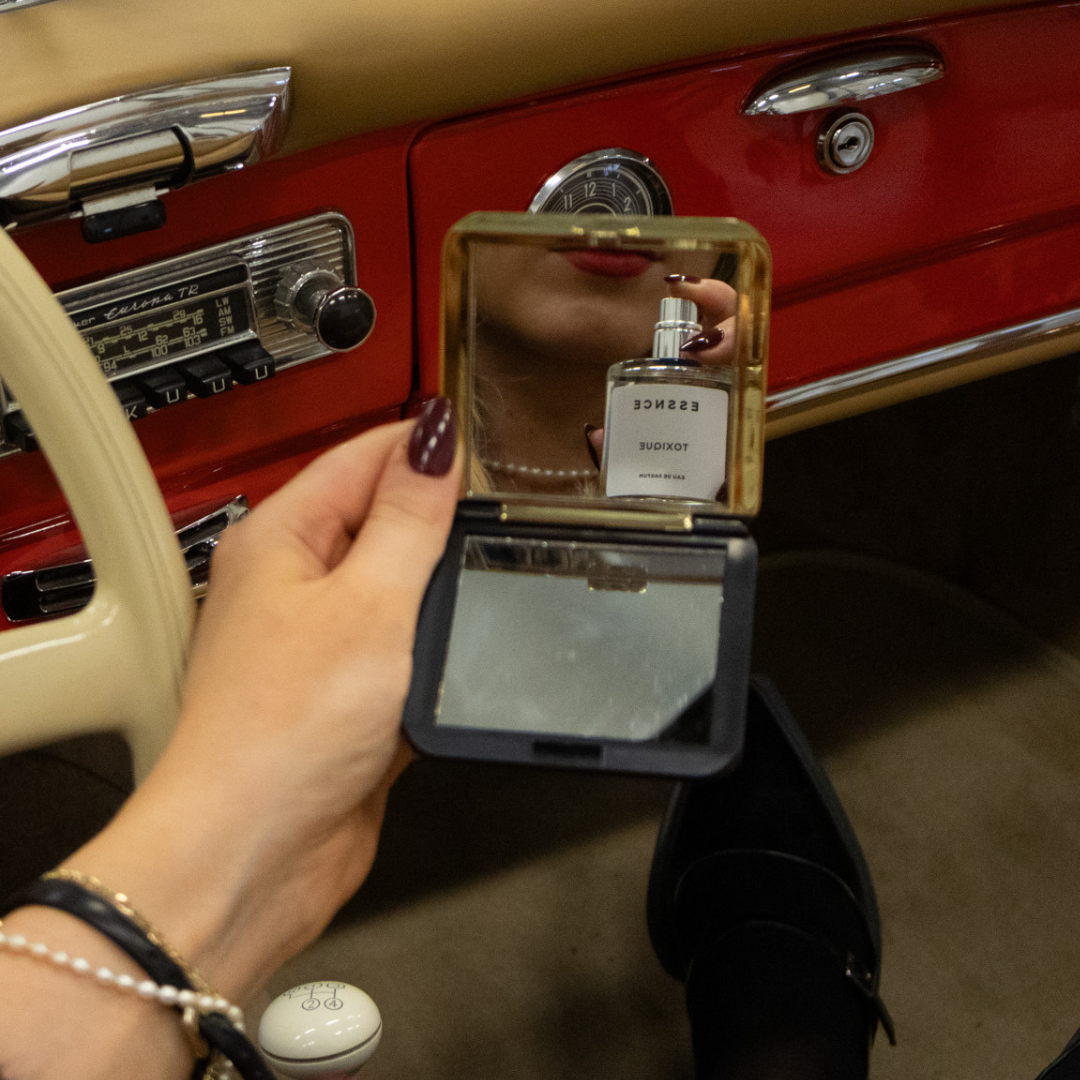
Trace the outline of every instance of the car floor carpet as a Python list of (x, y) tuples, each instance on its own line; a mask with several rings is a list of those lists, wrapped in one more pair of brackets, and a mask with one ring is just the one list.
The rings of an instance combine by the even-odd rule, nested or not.
[[(1080, 1024), (1080, 663), (982, 602), (940, 579), (876, 559), (831, 552), (804, 552), (767, 557), (760, 574), (754, 667), (776, 681), (827, 766), (862, 841), (877, 884), (884, 927), (883, 994), (896, 1022), (899, 1046), (877, 1040), (870, 1074), (878, 1079), (1033, 1080)], [(341, 979), (371, 992), (384, 1014), (384, 1042), (364, 1072), (369, 1079), (423, 1076), (425, 1080), (520, 1080), (608, 1076), (629, 1080), (685, 1080), (693, 1075), (680, 986), (664, 974), (650, 952), (644, 924), (645, 885), (657, 825), (670, 785), (653, 781), (424, 761), (412, 766), (394, 790), (377, 864), (368, 882), (322, 938), (278, 973), (251, 1012), (252, 1021), (275, 993), (308, 980)]]

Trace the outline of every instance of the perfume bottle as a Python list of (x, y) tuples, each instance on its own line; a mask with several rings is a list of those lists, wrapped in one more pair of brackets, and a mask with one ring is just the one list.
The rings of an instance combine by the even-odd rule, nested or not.
[(730, 366), (707, 366), (679, 355), (682, 344), (701, 332), (696, 305), (688, 300), (668, 297), (661, 301), (660, 318), (655, 326), (652, 357), (618, 362), (608, 370), (606, 415), (602, 467), (602, 486), (606, 496), (673, 499), (712, 502), (726, 497), (728, 431), (733, 372)]

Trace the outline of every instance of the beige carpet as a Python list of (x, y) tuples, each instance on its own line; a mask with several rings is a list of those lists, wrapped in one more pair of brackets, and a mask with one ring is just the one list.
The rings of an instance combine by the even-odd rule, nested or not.
[[(877, 1079), (1033, 1080), (1080, 1022), (1080, 665), (950, 584), (885, 563), (851, 556), (810, 553), (766, 559), (760, 583), (755, 667), (776, 679), (826, 761), (863, 841), (877, 882), (885, 927), (884, 994), (897, 1022), (901, 1045), (875, 1047), (872, 1075)], [(369, 1079), (522, 1080), (600, 1076), (647, 1080), (692, 1076), (680, 987), (662, 973), (649, 950), (643, 919), (645, 880), (666, 784), (436, 763), (414, 765), (396, 791), (379, 861), (367, 886), (322, 940), (275, 977), (270, 994), (307, 979), (338, 978), (367, 988), (383, 1009), (386, 1039), (365, 1072)]]
[(961, 591), (934, 579), (868, 560), (823, 556), (788, 556), (772, 561), (760, 584), (758, 665), (774, 674), (827, 764), (866, 850), (878, 889), (885, 934), (884, 994), (897, 1022), (901, 1045), (876, 1047), (873, 1074), (879, 1080), (898, 1078), (1033, 1078), (1080, 1025), (1080, 662), (1050, 648)]

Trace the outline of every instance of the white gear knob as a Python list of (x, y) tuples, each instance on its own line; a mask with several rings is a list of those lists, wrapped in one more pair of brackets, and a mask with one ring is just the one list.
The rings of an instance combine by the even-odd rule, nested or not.
[(264, 1012), (259, 1025), (259, 1044), (267, 1060), (278, 1072), (297, 1080), (316, 1077), (325, 1080), (353, 1075), (374, 1053), (381, 1039), (382, 1023), (380, 1012), (372, 998), (362, 990), (341, 982), (313, 982), (292, 988), (276, 998)]

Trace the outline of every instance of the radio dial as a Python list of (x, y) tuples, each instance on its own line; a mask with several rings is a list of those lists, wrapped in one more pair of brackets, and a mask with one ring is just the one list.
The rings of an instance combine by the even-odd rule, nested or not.
[(313, 332), (322, 344), (333, 351), (347, 351), (361, 344), (369, 335), (374, 325), (376, 314), (374, 303), (363, 290), (345, 285), (337, 273), (311, 260), (305, 260), (287, 269), (282, 276), (275, 297), (275, 308), (282, 319), (292, 325)]

